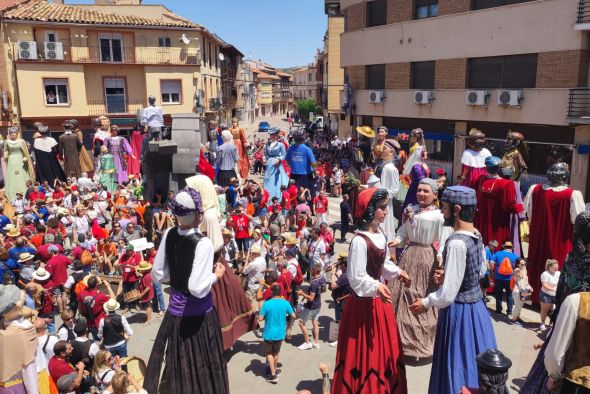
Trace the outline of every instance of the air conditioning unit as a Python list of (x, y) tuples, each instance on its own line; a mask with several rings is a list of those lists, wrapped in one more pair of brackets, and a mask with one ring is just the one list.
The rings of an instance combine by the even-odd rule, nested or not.
[(20, 41), (17, 43), (18, 47), (18, 58), (20, 59), (33, 60), (37, 60), (37, 45), (36, 41)]
[(425, 104), (431, 104), (433, 99), (433, 95), (432, 91), (428, 90), (424, 90), (426, 91), (415, 91), (414, 94), (414, 104), (422, 105)]
[(64, 60), (63, 43), (59, 42), (47, 42), (47, 40), (44, 44), (45, 50), (45, 59), (48, 60)]
[(468, 90), (466, 97), (466, 104), (473, 106), (487, 106), (490, 93), (489, 91), (481, 90)]
[(498, 97), (497, 102), (498, 106), (504, 107), (509, 106), (516, 107), (520, 107), (520, 104), (523, 98), (523, 90), (498, 90)]
[(384, 101), (385, 97), (385, 95), (383, 91), (377, 90), (375, 91), (370, 91), (369, 94), (369, 103), (381, 103)]

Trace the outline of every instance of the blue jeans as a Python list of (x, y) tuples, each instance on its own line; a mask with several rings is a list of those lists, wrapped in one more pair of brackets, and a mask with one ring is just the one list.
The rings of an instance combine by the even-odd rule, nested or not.
[(503, 292), (505, 291), (507, 295), (507, 313), (508, 315), (512, 314), (513, 303), (513, 299), (512, 292), (510, 288), (510, 280), (496, 279), (494, 281), (494, 295), (496, 299), (496, 312), (501, 314), (502, 308)]
[(153, 281), (154, 290), (155, 296), (152, 301), (152, 303), (153, 309), (155, 313), (162, 312), (166, 310), (166, 306), (161, 284), (156, 281)]
[(115, 347), (109, 348), (106, 349), (111, 353), (111, 355), (114, 357), (118, 355), (122, 358), (122, 357), (126, 357), (128, 356), (126, 343), (123, 344)]

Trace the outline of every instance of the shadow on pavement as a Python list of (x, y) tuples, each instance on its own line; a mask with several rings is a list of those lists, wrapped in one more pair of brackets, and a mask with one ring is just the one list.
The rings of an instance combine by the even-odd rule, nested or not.
[(253, 359), (250, 363), (245, 369), (244, 372), (250, 372), (259, 377), (266, 377), (266, 364), (261, 361), (262, 360), (257, 359)]

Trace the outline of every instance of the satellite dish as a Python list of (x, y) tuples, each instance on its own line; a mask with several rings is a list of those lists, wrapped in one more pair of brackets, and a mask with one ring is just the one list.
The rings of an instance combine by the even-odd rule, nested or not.
[(225, 57), (224, 57), (223, 53), (219, 53), (219, 54), (218, 56), (220, 61), (224, 61)]
[(185, 45), (189, 45), (191, 41), (191, 37), (190, 39), (185, 33), (183, 33), (181, 39), (181, 40)]

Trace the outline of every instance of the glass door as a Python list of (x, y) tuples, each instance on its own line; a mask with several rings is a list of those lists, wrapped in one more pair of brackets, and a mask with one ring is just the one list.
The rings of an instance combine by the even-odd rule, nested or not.
[(106, 78), (104, 81), (105, 96), (106, 104), (106, 109), (108, 114), (121, 114), (127, 112), (125, 78)]
[(123, 62), (123, 42), (121, 34), (99, 34), (99, 40), (100, 62)]

